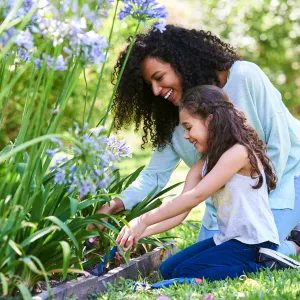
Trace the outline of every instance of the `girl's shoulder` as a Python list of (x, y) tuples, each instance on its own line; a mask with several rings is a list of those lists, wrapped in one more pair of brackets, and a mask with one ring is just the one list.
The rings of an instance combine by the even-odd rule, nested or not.
[(246, 147), (245, 146), (238, 143), (237, 143), (234, 145), (225, 152), (224, 153), (222, 156), (224, 155), (228, 157), (228, 156), (235, 157), (235, 156), (240, 159), (247, 158), (248, 158), (248, 151)]
[(248, 155), (248, 151), (246, 147), (242, 145), (237, 143), (223, 153), (218, 162), (218, 163), (226, 165), (229, 163), (235, 166), (239, 166), (240, 168), (241, 169), (248, 165), (249, 161)]

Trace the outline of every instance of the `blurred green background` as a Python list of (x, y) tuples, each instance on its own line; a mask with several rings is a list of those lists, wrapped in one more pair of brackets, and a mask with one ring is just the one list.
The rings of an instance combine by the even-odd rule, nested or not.
[[(179, 1), (169, 0), (157, 0), (166, 6), (168, 11), (168, 17), (167, 22), (192, 28), (208, 30), (235, 46), (243, 58), (259, 65), (282, 94), (283, 100), (289, 109), (296, 117), (300, 119), (300, 77), (299, 73), (300, 65), (300, 2), (292, 0), (251, 0), (183, 0)], [(108, 102), (112, 91), (110, 80), (111, 74), (119, 52), (125, 47), (127, 37), (132, 34), (134, 25), (127, 21), (126, 22), (118, 21), (116, 25), (111, 48), (104, 76), (105, 80), (99, 90), (96, 105), (90, 126), (95, 126), (104, 114)], [(89, 105), (92, 101), (92, 95), (96, 88), (100, 65), (98, 69), (92, 68), (86, 69), (87, 85), (83, 77), (73, 92), (61, 126), (62, 131), (66, 130), (74, 121), (81, 123), (84, 100), (87, 95)], [(15, 138), (19, 128), (24, 101), (26, 94), (26, 87), (29, 83), (29, 73), (24, 73), (22, 81), (25, 85), (14, 91), (8, 105), (8, 110), (0, 134), (0, 149)], [(133, 158), (124, 160), (119, 166), (121, 170), (121, 175), (126, 175), (142, 165), (148, 163), (152, 150), (151, 145), (142, 151), (140, 147), (141, 143), (141, 134), (133, 132), (132, 127), (118, 133), (119, 137), (124, 137), (133, 148)], [(184, 180), (187, 168), (181, 163), (172, 177), (170, 184)], [(110, 25), (108, 17), (100, 33), (107, 37)], [(62, 81), (64, 74), (63, 72), (55, 78), (58, 84)], [(56, 94), (52, 93), (50, 103), (55, 104)], [(49, 105), (49, 113), (54, 109)], [(110, 114), (110, 123), (113, 118)]]

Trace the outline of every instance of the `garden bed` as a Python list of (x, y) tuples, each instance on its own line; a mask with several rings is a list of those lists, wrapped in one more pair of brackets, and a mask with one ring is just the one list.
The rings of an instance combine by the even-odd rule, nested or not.
[[(90, 293), (99, 292), (105, 292), (107, 283), (112, 283), (121, 278), (137, 279), (138, 276), (146, 276), (151, 272), (158, 269), (162, 261), (174, 254), (176, 250), (175, 243), (168, 244), (169, 249), (158, 247), (151, 251), (137, 258), (132, 259), (128, 264), (124, 264), (111, 270), (102, 276), (97, 277), (92, 275), (88, 277), (82, 276), (79, 277), (75, 280), (71, 280), (56, 287), (52, 288), (52, 292), (54, 300), (60, 300), (65, 299), (68, 297), (74, 297), (78, 299), (85, 299)], [(49, 295), (46, 291), (34, 296), (33, 299), (38, 300), (45, 299), (49, 299)]]

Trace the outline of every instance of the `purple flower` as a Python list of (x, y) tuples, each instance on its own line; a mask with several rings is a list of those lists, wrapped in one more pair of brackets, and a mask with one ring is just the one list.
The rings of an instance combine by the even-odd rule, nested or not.
[(54, 148), (56, 149), (48, 149), (46, 150), (46, 154), (48, 154), (51, 158), (61, 149), (58, 148)]
[(89, 183), (85, 182), (82, 182), (82, 184), (79, 189), (80, 198), (84, 197), (86, 195), (90, 192), (91, 187)]
[(67, 69), (67, 65), (66, 67), (65, 62), (62, 55), (60, 55), (62, 54), (58, 55), (56, 62), (55, 68), (54, 69), (58, 71), (62, 71)]
[(68, 54), (72, 55), (75, 53), (73, 51), (68, 48), (69, 47), (64, 46), (63, 48), (64, 52), (66, 52)]
[(110, 179), (106, 178), (103, 179), (97, 182), (97, 187), (101, 189), (103, 189), (107, 188), (110, 182)]
[(91, 134), (92, 133), (94, 135), (98, 136), (100, 134), (104, 127), (102, 126), (97, 126), (99, 127), (92, 128), (89, 130)]
[(119, 12), (118, 16), (119, 20), (121, 20), (128, 16), (144, 22), (149, 19), (166, 19), (167, 15), (166, 7), (162, 6), (156, 7), (160, 4), (157, 1), (153, 0), (123, 0), (125, 7)]
[(55, 174), (54, 181), (59, 184), (61, 184), (59, 185), (67, 183), (67, 181), (65, 177), (66, 177), (66, 171), (62, 168), (57, 168), (57, 173)]
[(72, 165), (70, 168), (70, 173), (73, 177), (74, 175), (77, 170), (77, 169), (76, 165)]
[(126, 141), (125, 140), (121, 140), (116, 143), (117, 155), (121, 157), (132, 157), (131, 148), (130, 146), (126, 145)]
[(44, 61), (38, 58), (37, 58), (35, 59), (34, 60), (34, 68), (38, 68), (37, 69), (42, 67), (43, 62)]
[(75, 128), (76, 128), (75, 131), (75, 135), (78, 136), (78, 135), (80, 131), (80, 130), (79, 126), (77, 122), (74, 122)]
[(162, 23), (154, 23), (153, 26), (155, 28), (154, 31), (157, 31), (158, 30), (162, 33), (164, 33), (162, 32), (166, 30), (165, 26), (166, 28), (166, 23), (164, 22), (160, 22)]
[(26, 62), (30, 60), (31, 56), (30, 58), (30, 52), (24, 48), (18, 48), (18, 54), (20, 58)]
[(9, 40), (15, 33), (15, 31), (16, 31), (14, 27), (12, 27), (7, 30), (5, 31), (7, 32), (2, 33), (2, 36), (0, 38), (0, 43), (4, 45), (2, 46), (5, 46)]
[[(54, 70), (61, 71), (66, 70), (67, 68), (63, 59), (63, 56), (61, 54), (57, 56), (56, 62), (54, 68)], [(51, 69), (53, 68), (54, 62), (54, 57), (51, 57), (49, 54), (46, 58), (46, 63), (48, 68)], [(45, 58), (45, 55), (42, 56)]]
[(97, 169), (96, 170), (95, 168), (94, 173), (97, 177), (100, 177), (102, 173), (102, 171)]
[(50, 140), (55, 143), (58, 143), (61, 149), (65, 148), (64, 147), (62, 141), (60, 139), (53, 137), (55, 138), (51, 138)]
[(67, 157), (61, 157), (57, 159), (56, 162), (56, 167), (57, 167), (63, 163), (67, 161), (68, 161)]
[(72, 177), (71, 179), (71, 183), (69, 189), (68, 188), (68, 193), (70, 193), (77, 187), (78, 183), (78, 179), (76, 177)]
[(20, 31), (20, 32), (16, 38), (15, 42), (19, 47), (23, 47), (29, 51), (34, 47), (34, 40), (33, 36), (27, 28), (25, 31)]
[(110, 157), (108, 153), (107, 152), (105, 153), (104, 154), (100, 156), (100, 161), (103, 168), (107, 167), (109, 165)]
[[(76, 164), (72, 164), (69, 168), (67, 165), (62, 165), (62, 159), (59, 163), (57, 160), (55, 167), (57, 170), (54, 181), (59, 184), (69, 184), (68, 192), (71, 193), (77, 188), (80, 198), (84, 197), (88, 194), (95, 194), (97, 189), (106, 189), (112, 180), (112, 173), (115, 168), (113, 164), (120, 157), (129, 156), (130, 151), (130, 147), (127, 146), (124, 140), (117, 142), (114, 136), (110, 138), (99, 136), (103, 127), (89, 129), (87, 122), (81, 129), (77, 123), (75, 123), (75, 130), (68, 130), (77, 140), (76, 145), (69, 145), (69, 149), (73, 152), (73, 158)], [(48, 153), (49, 155), (54, 154), (60, 149), (58, 147), (57, 150), (53, 150)], [(52, 139), (52, 142), (61, 142), (57, 139)], [(68, 159), (64, 158), (65, 162)]]

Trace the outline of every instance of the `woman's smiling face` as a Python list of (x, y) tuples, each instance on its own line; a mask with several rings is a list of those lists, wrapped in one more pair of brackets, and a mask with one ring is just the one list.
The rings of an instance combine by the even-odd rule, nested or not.
[(170, 64), (153, 57), (146, 57), (141, 63), (141, 68), (142, 76), (145, 82), (151, 86), (153, 94), (156, 96), (159, 96), (171, 102), (173, 105), (178, 106), (180, 101), (182, 97), (182, 88), (181, 79), (179, 75), (175, 71)]

